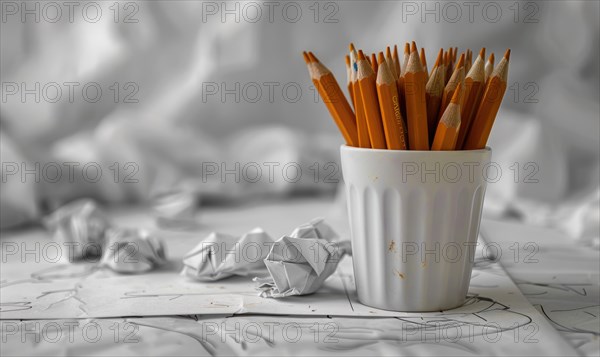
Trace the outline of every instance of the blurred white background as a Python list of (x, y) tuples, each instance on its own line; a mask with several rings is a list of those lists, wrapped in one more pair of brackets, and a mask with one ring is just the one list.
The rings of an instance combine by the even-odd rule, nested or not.
[[(446, 2), (375, 1), (221, 2), (181, 1), (77, 1), (71, 5), (41, 1), (2, 1), (1, 62), (2, 100), (0, 104), (2, 179), (0, 196), (2, 229), (38, 221), (49, 209), (79, 197), (92, 197), (111, 204), (137, 202), (144, 205), (162, 192), (182, 191), (197, 195), (204, 203), (261, 199), (311, 193), (333, 193), (341, 176), (337, 165), (342, 140), (324, 106), (316, 97), (300, 53), (311, 49), (334, 73), (345, 89), (344, 55), (350, 41), (369, 53), (412, 40), (427, 51), (430, 70), (439, 47), (457, 46), (460, 51), (485, 47), (499, 58), (506, 48), (512, 48), (508, 88), (489, 143), (503, 175), (488, 186), (485, 215), (512, 217), (561, 228), (574, 238), (587, 239), (598, 234), (600, 129), (599, 84), (600, 46), (599, 1)], [(262, 178), (254, 182), (256, 166), (262, 169)], [(293, 173), (300, 166), (303, 174)]]

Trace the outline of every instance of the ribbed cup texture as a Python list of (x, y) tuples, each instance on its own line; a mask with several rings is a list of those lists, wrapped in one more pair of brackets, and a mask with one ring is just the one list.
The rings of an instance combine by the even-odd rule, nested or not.
[[(492, 155), (490, 150), (446, 152), (399, 151), (360, 149), (343, 146), (341, 151), (343, 175), (345, 180), (352, 237), (354, 273), (359, 300), (364, 304), (377, 308), (399, 311), (436, 311), (450, 309), (461, 305), (465, 300), (469, 285), (486, 184), (482, 171)], [(462, 170), (460, 178), (455, 174)]]

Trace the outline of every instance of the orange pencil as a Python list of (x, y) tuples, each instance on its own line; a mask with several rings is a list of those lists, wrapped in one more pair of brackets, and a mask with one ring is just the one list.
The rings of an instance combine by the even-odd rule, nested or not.
[[(353, 84), (353, 88), (356, 106), (355, 110), (356, 114), (356, 120), (358, 139), (358, 146), (362, 148), (371, 148), (371, 144), (367, 124), (367, 119), (366, 119), (364, 106), (358, 83), (354, 79)], [(356, 76), (356, 73), (353, 75)]]
[[(448, 56), (447, 52), (444, 51), (442, 47), (443, 54), (442, 57), (442, 61), (440, 65), (440, 68), (443, 68), (444, 80), (444, 86), (449, 78), (445, 78), (447, 72), (446, 70), (448, 62)], [(431, 74), (430, 75), (431, 77)]]
[(426, 81), (426, 75), (422, 67), (418, 52), (414, 40), (411, 44), (409, 60), (404, 73), (404, 81), (406, 108), (409, 138), (409, 145), (411, 150), (429, 150), (429, 142), (427, 117), (425, 91)]
[(398, 95), (396, 81), (382, 52), (379, 52), (379, 60), (380, 64), (376, 82), (380, 109), (382, 118), (385, 136), (388, 149), (395, 150), (404, 150), (408, 149), (406, 141), (406, 131), (400, 108), (401, 104)]
[(303, 58), (304, 60), (307, 65), (307, 67), (310, 63), (311, 62), (310, 57), (309, 57), (307, 52), (305, 51), (302, 52)]
[(357, 52), (352, 42), (349, 46), (350, 50), (350, 54), (352, 71), (352, 81), (353, 95), (355, 99), (355, 107), (356, 121), (358, 140), (358, 146), (362, 148), (371, 148), (371, 144), (369, 134), (363, 101), (359, 86), (357, 82)]
[[(464, 63), (465, 55), (463, 52), (460, 57), (456, 66), (456, 67), (444, 89), (439, 113), (440, 117), (444, 112), (454, 94), (454, 90), (455, 91), (459, 83), (464, 83), (465, 77)], [(464, 89), (464, 85), (462, 88)]]
[(448, 75), (450, 78), (456, 65), (458, 56), (457, 55), (457, 47), (453, 47), (455, 48), (450, 48), (449, 54), (450, 58), (449, 67), (449, 71)]
[[(408, 149), (408, 127), (406, 123), (406, 105), (404, 101), (404, 98), (400, 92), (398, 92), (398, 78), (396, 78), (396, 91), (398, 94), (398, 99), (400, 110), (400, 116), (401, 116), (404, 123), (404, 134), (406, 143), (407, 151)], [(394, 64), (386, 61), (387, 65), (388, 65), (388, 69), (389, 69), (396, 64)], [(400, 67), (398, 67), (398, 72), (396, 73), (400, 73)], [(393, 59), (393, 54), (392, 56), (392, 61)], [(400, 66), (400, 64), (397, 65)]]
[(423, 68), (427, 75), (426, 78), (428, 81), (429, 77), (429, 72), (427, 64), (425, 51), (424, 48), (421, 48), (420, 51), (420, 58)]
[(347, 77), (347, 87), (350, 99), (351, 99), (352, 105), (355, 109), (356, 111), (355, 105), (353, 89), (352, 84), (352, 70), (350, 56), (346, 54), (345, 58)]
[(403, 60), (402, 67), (401, 65), (402, 70), (401, 74), (403, 74), (407, 66), (410, 56), (411, 52), (411, 48), (409, 43), (405, 43), (404, 51), (403, 56)]
[(427, 119), (429, 138), (430, 142), (432, 142), (438, 122), (439, 113), (444, 87), (445, 69), (442, 62), (443, 53), (444, 53), (443, 49), (440, 49), (437, 58), (426, 86)]
[(467, 73), (469, 72), (472, 65), (472, 51), (469, 49), (467, 49), (467, 51), (465, 61), (465, 73)]
[(378, 63), (377, 58), (375, 53), (372, 53), (371, 56), (371, 60), (370, 60), (372, 67), (373, 70), (376, 74), (378, 71)]
[(459, 104), (462, 100), (461, 96), (463, 95), (464, 91), (459, 88), (462, 86), (460, 83), (452, 98), (450, 103), (443, 114), (436, 131), (431, 150), (440, 151), (455, 150), (459, 131), (461, 124), (461, 117), (460, 115), (461, 109)]
[(410, 55), (410, 44), (406, 43), (404, 48), (403, 61), (400, 67), (400, 72), (398, 75), (398, 80), (397, 84), (400, 97), (404, 99), (404, 78), (403, 78)]
[[(385, 60), (389, 63), (393, 63), (393, 56), (391, 50), (389, 46), (387, 46), (386, 49)], [(395, 66), (388, 66), (388, 69), (391, 73), (396, 79), (399, 77), (399, 73), (396, 72), (396, 70)]]
[(486, 63), (484, 70), (485, 74), (485, 78), (486, 84), (492, 73), (493, 72), (495, 59), (494, 53), (491, 53)]
[(401, 68), (399, 58), (397, 45), (394, 45), (393, 56), (392, 54), (393, 64), (394, 68), (397, 75), (399, 77), (401, 73)]
[(451, 47), (449, 47), (448, 50), (448, 56), (447, 75), (448, 80), (452, 74), (453, 69), (455, 64), (455, 58), (453, 53), (454, 49)]
[(307, 55), (303, 54), (313, 82), (345, 140), (349, 146), (358, 146), (357, 132), (354, 114), (337, 81), (331, 71), (318, 61), (318, 60), (311, 51)]
[(467, 135), (467, 139), (464, 146), (464, 150), (472, 150), (485, 148), (488, 139), (507, 86), (507, 82), (510, 54), (510, 49), (508, 49), (503, 57), (494, 70), (491, 76), (482, 99), (480, 106), (470, 129)]
[(359, 86), (363, 102), (368, 129), (372, 148), (377, 149), (387, 149), (382, 123), (377, 94), (375, 74), (372, 69), (368, 64), (362, 50), (359, 50), (357, 63), (358, 69), (357, 78), (357, 82)]
[(462, 148), (468, 131), (472, 122), (478, 104), (482, 97), (482, 93), (485, 85), (484, 74), (485, 48), (482, 48), (471, 69), (466, 76), (465, 81), (465, 90), (464, 103), (461, 109), (461, 122), (462, 122), (457, 141), (457, 148)]
[[(400, 100), (403, 104), (406, 102), (404, 80), (404, 75), (410, 56), (410, 44), (406, 43), (404, 49), (403, 62), (400, 68), (400, 73), (398, 77), (397, 83), (397, 87)], [(407, 118), (406, 105), (403, 105), (401, 109), (403, 118)]]
[(445, 85), (448, 81), (452, 73), (451, 64), (451, 53), (450, 53), (447, 51), (445, 51), (444, 53), (444, 57), (445, 77)]

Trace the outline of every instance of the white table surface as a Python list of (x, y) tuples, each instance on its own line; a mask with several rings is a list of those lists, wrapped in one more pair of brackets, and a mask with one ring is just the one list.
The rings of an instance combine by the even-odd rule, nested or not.
[[(437, 355), (443, 350), (447, 355), (449, 346), (424, 345), (417, 343), (397, 343), (385, 337), (385, 328), (392, 329), (397, 320), (389, 319), (371, 320), (328, 317), (303, 319), (271, 316), (212, 317), (192, 316), (168, 316), (164, 317), (76, 320), (28, 321), (24, 322), (2, 321), (2, 355), (159, 355), (163, 354), (178, 355), (218, 354), (227, 355), (250, 353), (246, 343), (227, 343), (227, 339), (243, 339), (249, 336), (229, 336), (220, 343), (209, 343), (191, 331), (197, 331), (199, 326), (219, 326), (226, 329), (239, 323), (245, 326), (267, 326), (274, 323), (303, 323), (312, 334), (303, 336), (296, 341), (291, 337), (283, 338), (285, 343), (275, 345), (269, 341), (264, 341), (264, 348), (259, 350), (259, 354), (278, 355), (283, 353), (360, 355), (365, 353), (398, 355), (402, 354)], [(598, 276), (600, 260), (596, 251), (567, 242), (560, 233), (514, 223), (484, 220), (482, 224), (482, 235), (487, 242), (495, 242), (502, 249), (499, 260), (528, 299), (581, 355), (599, 355), (600, 298)], [(314, 199), (300, 199), (249, 205), (199, 209), (198, 217), (201, 227), (193, 231), (168, 232), (169, 236), (179, 237), (166, 242), (169, 257), (181, 257), (209, 232), (216, 231), (233, 234), (241, 234), (259, 225), (274, 237), (289, 233), (290, 229), (317, 216), (325, 217), (341, 236), (349, 236), (345, 208), (327, 199)], [(117, 225), (157, 229), (150, 210), (137, 207), (112, 209), (108, 213)], [(3, 255), (0, 277), (3, 282), (29, 278), (14, 256)], [(16, 232), (3, 232), (0, 241), (22, 242), (50, 239), (49, 234), (38, 227)], [(356, 334), (347, 336), (344, 343), (327, 344), (328, 325), (332, 321), (340, 321), (356, 330)], [(68, 343), (63, 343), (65, 337), (53, 339), (52, 328), (57, 326), (63, 331), (70, 330)], [(456, 355), (476, 354), (469, 346), (453, 346)], [(102, 337), (96, 338), (94, 331), (103, 331)], [(37, 339), (41, 332), (45, 328), (46, 334)], [(41, 261), (38, 268), (45, 269)]]

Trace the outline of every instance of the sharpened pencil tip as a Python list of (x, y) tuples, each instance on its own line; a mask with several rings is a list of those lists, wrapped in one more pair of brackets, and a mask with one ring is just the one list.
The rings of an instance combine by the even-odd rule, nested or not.
[(355, 51), (355, 47), (353, 43), (350, 43), (349, 45), (349, 49), (351, 52)]
[(386, 49), (386, 56), (390, 58), (392, 57), (391, 50), (390, 46), (387, 46)]
[(308, 64), (311, 62), (309, 57), (306, 51), (303, 51), (302, 55), (303, 54), (304, 61)]
[(416, 52), (417, 52), (417, 47), (415, 41), (412, 41), (410, 47), (410, 51), (411, 53)]
[(457, 69), (464, 66), (465, 54), (463, 53), (462, 52), (457, 63), (456, 68)]
[(486, 49), (484, 46), (480, 51), (479, 55), (483, 61), (485, 58)]
[(384, 62), (385, 60), (384, 54), (383, 52), (379, 52), (378, 56), (378, 60), (380, 64)]
[(410, 45), (407, 41), (407, 43), (405, 43), (404, 52), (404, 54), (409, 54), (410, 52)]
[(495, 56), (494, 53), (491, 53), (488, 59), (488, 62), (492, 64), (494, 64), (495, 60)]
[(443, 60), (443, 49), (440, 49), (437, 56), (434, 66), (434, 67), (438, 67), (441, 63)]
[(504, 55), (504, 58), (508, 61), (510, 59), (511, 49), (507, 49)]
[(462, 97), (462, 84), (463, 83), (459, 82), (456, 88), (452, 98), (450, 103), (459, 104)]
[(360, 60), (364, 60), (366, 59), (364, 54), (362, 50), (359, 50), (358, 53), (358, 59)]
[(345, 55), (345, 60), (346, 66), (350, 66), (350, 57), (349, 55)]
[(308, 56), (311, 62), (319, 62), (318, 58), (311, 52), (309, 50), (308, 55)]

